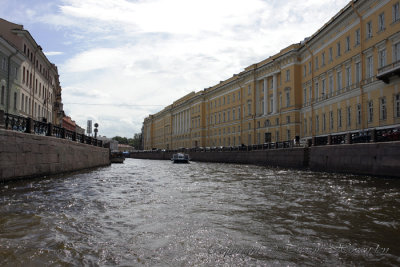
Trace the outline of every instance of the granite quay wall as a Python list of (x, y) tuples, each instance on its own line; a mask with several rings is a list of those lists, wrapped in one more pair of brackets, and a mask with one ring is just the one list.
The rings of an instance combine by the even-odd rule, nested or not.
[[(275, 166), (293, 168), (306, 168), (308, 165), (307, 148), (296, 147), (298, 148), (293, 148), (253, 151), (209, 151), (205, 152), (195, 151), (189, 152), (190, 156), (193, 161), (206, 162), (227, 163), (250, 164), (269, 166)], [(135, 152), (130, 154), (131, 158), (161, 160), (169, 160), (172, 156), (173, 152), (166, 152), (158, 151), (156, 152)]]
[(45, 136), (30, 134), (7, 130), (0, 129), (0, 182), (4, 182), (17, 179), (39, 177), (47, 175), (51, 175), (108, 165), (110, 164), (109, 153), (109, 149), (50, 136)]
[[(315, 146), (286, 148), (248, 151), (192, 151), (188, 152), (193, 161), (228, 163), (251, 164), (301, 169), (306, 168), (315, 171), (346, 173), (365, 175), (395, 177), (400, 177), (400, 141), (392, 142), (368, 143)], [(165, 160), (169, 160), (174, 152), (148, 151), (131, 153), (132, 158)]]
[(379, 176), (385, 176), (400, 177), (400, 142), (386, 142), (384, 143), (371, 143), (344, 145), (320, 146), (310, 147), (310, 155), (309, 168), (314, 171), (321, 171), (346, 173), (361, 174)]

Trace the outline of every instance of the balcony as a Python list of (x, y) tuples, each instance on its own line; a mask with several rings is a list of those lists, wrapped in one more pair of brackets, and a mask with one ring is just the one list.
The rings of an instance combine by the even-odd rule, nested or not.
[(377, 79), (382, 80), (384, 83), (388, 84), (390, 81), (390, 77), (395, 76), (400, 76), (400, 60), (397, 61), (393, 63), (378, 69)]

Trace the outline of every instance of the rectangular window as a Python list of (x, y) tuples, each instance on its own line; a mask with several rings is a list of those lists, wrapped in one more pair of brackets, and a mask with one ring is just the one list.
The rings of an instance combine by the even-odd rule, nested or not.
[(330, 113), (330, 130), (333, 130), (334, 126), (334, 122), (333, 111), (330, 111), (329, 115)]
[(356, 83), (360, 83), (361, 79), (361, 64), (362, 63), (358, 62), (355, 64), (356, 70), (355, 69), (356, 73)]
[(303, 67), (304, 73), (304, 78), (307, 74), (307, 68), (305, 64)]
[(248, 103), (248, 114), (250, 117), (251, 113), (251, 103)]
[(400, 42), (396, 44), (394, 46), (394, 62), (400, 61)]
[(380, 120), (386, 120), (387, 116), (386, 102), (386, 98), (384, 97), (380, 99)]
[(307, 133), (307, 119), (304, 119), (304, 135), (308, 134)]
[(322, 98), (324, 98), (326, 93), (326, 80), (324, 79), (322, 79)]
[(398, 21), (400, 19), (399, 6), (399, 2), (398, 2), (394, 4), (392, 9), (392, 13), (393, 21), (394, 22)]
[(14, 110), (17, 110), (17, 92), (14, 92)]
[(347, 126), (350, 127), (351, 125), (351, 107), (349, 107), (351, 106), (347, 107)]
[(248, 88), (248, 95), (251, 95), (251, 85), (249, 85)]
[(309, 117), (309, 132), (312, 133), (312, 117)]
[(317, 81), (315, 84), (315, 98), (317, 102), (319, 98), (319, 84)]
[(341, 56), (341, 45), (339, 41), (337, 44), (337, 57)]
[(317, 55), (315, 58), (315, 69), (318, 70), (319, 66), (318, 57)]
[(350, 51), (350, 36), (347, 36), (346, 39), (346, 51)]
[(361, 104), (358, 104), (357, 107), (357, 124), (361, 124)]
[(360, 29), (357, 29), (355, 32), (355, 46), (360, 45)]
[(311, 74), (312, 70), (312, 63), (310, 60), (309, 65), (309, 74)]
[(290, 105), (290, 93), (288, 90), (286, 93), (286, 106), (289, 107)]
[(307, 104), (307, 90), (308, 89), (304, 88), (303, 93), (304, 93), (303, 98), (304, 104)]
[(316, 132), (319, 132), (319, 115), (316, 115)]
[(333, 49), (331, 46), (329, 49), (329, 61), (332, 62), (333, 60)]
[(290, 70), (286, 70), (286, 81), (290, 81)]
[(333, 94), (333, 76), (331, 76), (333, 75), (329, 76), (329, 96), (332, 96)]
[(379, 31), (381, 31), (385, 30), (385, 18), (384, 13), (381, 13), (378, 18), (378, 25)]
[(372, 55), (368, 57), (367, 58), (367, 67), (366, 65), (367, 69), (366, 74), (367, 74), (367, 78), (369, 78), (373, 77), (373, 57)]
[(240, 100), (241, 95), (240, 94), (240, 90), (238, 93), (238, 100)]
[(288, 124), (290, 123), (290, 116), (286, 116), (287, 125)]
[(322, 122), (322, 129), (325, 133), (326, 129), (326, 115), (327, 114), (323, 113)]
[(368, 102), (368, 122), (372, 122), (373, 120), (373, 102), (372, 100)]
[(24, 109), (24, 95), (22, 92), (21, 97), (21, 110), (23, 113)]
[(338, 120), (338, 128), (341, 128), (342, 126), (342, 110), (340, 109), (338, 109), (338, 116), (337, 114), (338, 118), (337, 117)]
[(5, 93), (5, 86), (2, 86), (1, 89), (1, 96), (0, 94), (1, 99), (0, 104), (3, 105), (4, 105), (5, 101), (4, 103)]
[(337, 72), (337, 90), (340, 92), (342, 89), (342, 72), (340, 71), (341, 72)]
[(366, 38), (368, 39), (372, 38), (372, 23), (370, 20), (368, 23), (367, 21), (366, 28)]
[(380, 51), (379, 52), (379, 68), (383, 68), (382, 67), (386, 66), (386, 50), (384, 49)]
[(395, 117), (399, 118), (400, 116), (400, 94), (396, 94), (395, 97), (394, 105), (395, 105), (394, 109)]
[(321, 59), (321, 66), (325, 66), (325, 52), (322, 52)]
[(351, 71), (351, 66), (347, 66), (346, 69), (346, 87), (348, 87), (352, 84)]

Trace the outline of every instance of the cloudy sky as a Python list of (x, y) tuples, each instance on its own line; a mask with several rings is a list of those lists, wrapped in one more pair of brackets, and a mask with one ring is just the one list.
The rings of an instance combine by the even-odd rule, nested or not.
[(247, 66), (269, 57), (292, 43), (297, 43), (314, 33), (350, 1), (346, 0), (146, 0), (0, 0), (0, 17), (15, 23), (22, 24), (42, 47), (51, 62), (57, 65), (59, 71), (65, 112), (85, 129), (88, 118), (99, 123), (99, 134), (111, 137), (118, 135), (128, 137), (140, 132), (143, 120), (146, 116), (157, 112), (177, 99), (192, 91), (198, 91), (216, 84), (243, 70)]

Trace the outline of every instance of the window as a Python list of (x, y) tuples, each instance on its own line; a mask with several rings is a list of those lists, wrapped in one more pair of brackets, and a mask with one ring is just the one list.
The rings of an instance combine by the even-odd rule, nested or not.
[(308, 134), (307, 133), (307, 119), (304, 119), (304, 135)]
[(290, 70), (286, 70), (286, 81), (290, 81)]
[(329, 61), (332, 62), (333, 60), (333, 49), (331, 46), (329, 49)]
[(397, 42), (394, 46), (394, 62), (396, 62), (400, 60), (400, 41), (398, 44)]
[(248, 95), (251, 95), (251, 85), (249, 85), (248, 88)]
[(372, 23), (370, 20), (368, 23), (367, 21), (366, 28), (366, 36), (367, 36), (366, 38), (368, 39), (372, 38)]
[(23, 113), (24, 109), (24, 95), (22, 92), (21, 97), (21, 110)]
[(329, 112), (330, 118), (330, 130), (333, 130), (334, 126), (334, 122), (333, 111), (331, 111)]
[(372, 122), (373, 120), (373, 102), (372, 100), (368, 102), (368, 122)]
[(317, 81), (315, 84), (315, 97), (316, 101), (318, 101), (319, 95), (319, 84)]
[(14, 92), (14, 110), (17, 110), (17, 92)]
[(227, 113), (223, 112), (223, 122), (226, 122), (226, 114)]
[(347, 126), (350, 127), (351, 125), (351, 108), (349, 105), (347, 108)]
[(326, 90), (326, 80), (324, 79), (322, 79), (322, 98), (326, 97), (325, 96)]
[(290, 105), (290, 91), (287, 91), (286, 94), (286, 107), (289, 107)]
[(342, 89), (342, 72), (340, 71), (338, 72), (337, 73), (337, 90), (340, 92)]
[(361, 104), (358, 104), (357, 107), (357, 124), (361, 124)]
[(223, 98), (223, 105), (225, 105), (225, 95)]
[(232, 97), (232, 102), (235, 102), (235, 94), (233, 94)]
[(309, 89), (309, 101), (311, 104), (312, 100), (312, 86), (310, 86)]
[(319, 61), (318, 63), (319, 59), (318, 61), (318, 56), (316, 56), (315, 59), (315, 69), (318, 70), (319, 66)]
[(332, 96), (333, 94), (333, 77), (331, 74), (329, 77), (329, 96)]
[(312, 117), (309, 117), (309, 132), (312, 133)]
[(279, 142), (280, 140), (279, 135), (279, 131), (276, 131), (276, 137), (275, 135), (276, 142)]
[(355, 69), (356, 73), (356, 83), (360, 83), (361, 79), (361, 64), (362, 63), (358, 62), (355, 64), (356, 70)]
[(386, 98), (384, 97), (380, 99), (380, 120), (386, 120), (387, 116), (386, 102)]
[(305, 64), (303, 67), (304, 73), (304, 78), (307, 74), (307, 67)]
[(287, 140), (291, 140), (291, 133), (289, 129), (287, 131)]
[(381, 68), (385, 66), (386, 66), (386, 49), (382, 49), (384, 50), (379, 51), (379, 68)]
[(369, 78), (373, 77), (373, 56), (371, 55), (372, 56), (368, 56), (367, 59), (367, 68), (366, 72), (367, 78)]
[(321, 66), (325, 66), (325, 52), (322, 52), (321, 59)]
[(307, 88), (304, 88), (304, 94), (303, 98), (304, 104), (307, 104)]
[(392, 9), (392, 13), (393, 21), (394, 22), (398, 21), (400, 19), (399, 6), (399, 2), (398, 2), (394, 4)]
[(241, 119), (241, 109), (242, 108), (238, 107), (238, 119)]
[(279, 118), (276, 118), (276, 125), (279, 126)]
[(352, 84), (351, 73), (351, 66), (347, 66), (346, 69), (346, 87), (348, 87)]
[(341, 128), (342, 126), (342, 110), (340, 109), (338, 109), (338, 119), (337, 117), (338, 121), (338, 128)]
[(346, 39), (346, 51), (350, 51), (350, 36), (347, 36)]
[(0, 104), (3, 105), (4, 105), (5, 91), (5, 86), (2, 86), (1, 89), (1, 96), (0, 94), (1, 99)]
[(251, 102), (248, 102), (248, 114), (250, 117), (251, 113)]
[(384, 13), (381, 13), (378, 17), (378, 27), (379, 31), (381, 31), (385, 30), (385, 18)]
[(286, 123), (289, 124), (290, 122), (290, 116), (286, 116)]
[(228, 95), (227, 98), (227, 104), (230, 104), (230, 95)]
[(337, 57), (341, 56), (341, 45), (339, 41), (337, 44)]
[(316, 115), (316, 132), (319, 132), (319, 115)]
[(360, 29), (357, 29), (355, 32), (355, 46), (360, 45)]
[(322, 131), (324, 131), (325, 133), (326, 129), (326, 115), (327, 114), (323, 113), (322, 120)]
[(395, 105), (394, 109), (395, 117), (399, 118), (400, 116), (400, 94), (396, 94), (395, 97), (394, 105)]
[(309, 65), (308, 69), (309, 67), (309, 74), (311, 74), (312, 70), (312, 63), (310, 60)]
[(238, 95), (238, 100), (240, 100), (241, 95), (239, 90)]
[(233, 109), (232, 112), (232, 116), (233, 118), (231, 119), (236, 120), (235, 113), (235, 109)]

